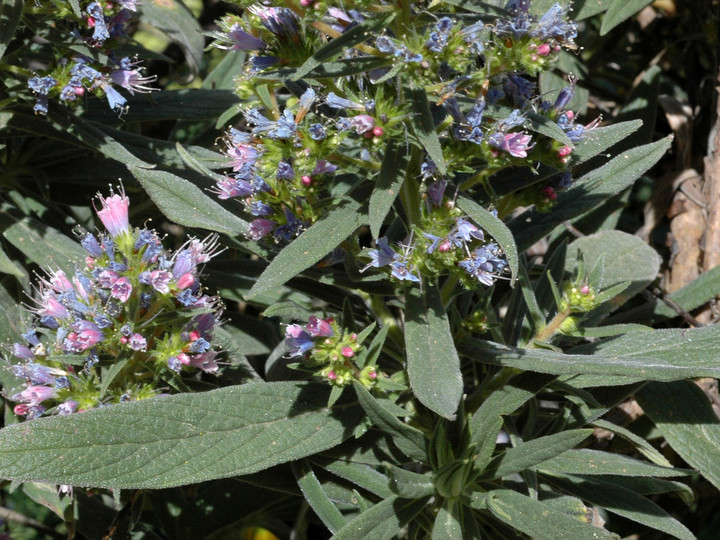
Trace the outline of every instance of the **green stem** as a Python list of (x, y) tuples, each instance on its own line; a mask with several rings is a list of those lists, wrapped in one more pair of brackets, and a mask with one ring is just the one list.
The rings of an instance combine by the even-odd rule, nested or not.
[(412, 230), (413, 225), (420, 225), (422, 217), (421, 208), (421, 200), (419, 186), (416, 178), (418, 174), (421, 154), (418, 147), (412, 147), (411, 154), (406, 174), (399, 195), (402, 204), (408, 220), (408, 230)]
[(571, 310), (569, 308), (556, 314), (554, 318), (543, 328), (538, 332), (530, 342), (528, 348), (536, 348), (535, 342), (540, 343), (546, 343), (554, 334), (558, 332), (562, 324), (571, 314)]

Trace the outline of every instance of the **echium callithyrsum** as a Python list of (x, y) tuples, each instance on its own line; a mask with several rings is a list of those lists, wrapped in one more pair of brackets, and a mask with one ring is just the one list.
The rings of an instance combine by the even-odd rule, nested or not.
[(290, 357), (301, 357), (306, 365), (313, 369), (317, 369), (314, 374), (321, 377), (332, 385), (342, 387), (356, 380), (368, 389), (373, 387), (377, 381), (378, 373), (373, 365), (358, 365), (357, 360), (362, 347), (363, 336), (359, 336), (355, 333), (343, 328), (332, 318), (321, 319), (312, 315), (304, 327), (298, 324), (289, 324), (286, 330), (285, 345)]
[(7, 396), (16, 403), (15, 413), (30, 419), (45, 414), (67, 414), (108, 404), (142, 399), (173, 390), (188, 390), (180, 375), (198, 370), (208, 373), (218, 372), (218, 350), (213, 344), (213, 334), (221, 314), (219, 298), (205, 294), (199, 280), (201, 267), (217, 252), (217, 238), (191, 239), (174, 253), (165, 250), (157, 233), (146, 228), (131, 228), (128, 217), (129, 199), (122, 188), (108, 197), (98, 196), (99, 206), (96, 211), (107, 232), (96, 235), (86, 231), (79, 232), (80, 242), (88, 254), (83, 268), (77, 268), (71, 278), (61, 270), (52, 270), (38, 280), (32, 309), (33, 324), (23, 335), (24, 341), (13, 344), (11, 368), (15, 375), (25, 380), (25, 387)]

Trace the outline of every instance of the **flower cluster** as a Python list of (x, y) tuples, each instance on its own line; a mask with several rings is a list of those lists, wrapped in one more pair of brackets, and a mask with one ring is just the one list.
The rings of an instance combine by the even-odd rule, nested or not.
[(16, 376), (26, 379), (25, 389), (11, 396), (17, 415), (33, 418), (46, 413), (66, 414), (107, 404), (147, 398), (170, 387), (178, 391), (185, 387), (179, 374), (184, 371), (218, 372), (218, 351), (213, 348), (213, 331), (220, 315), (217, 298), (205, 294), (199, 280), (200, 269), (217, 251), (216, 238), (192, 239), (174, 253), (164, 250), (160, 238), (152, 229), (132, 229), (128, 220), (129, 199), (123, 190), (106, 198), (99, 195), (100, 207), (96, 212), (108, 232), (99, 236), (82, 230), (81, 243), (88, 253), (84, 267), (71, 278), (61, 270), (51, 271), (39, 281), (32, 311), (37, 323), (23, 335), (25, 342), (12, 345), (12, 355), (21, 362), (11, 365)]
[(480, 283), (489, 287), (503, 273), (507, 266), (499, 246), (492, 242), (486, 242), (484, 233), (445, 196), (447, 182), (439, 181), (430, 185), (427, 191), (421, 224), (415, 228), (411, 239), (405, 244), (399, 244), (400, 252), (393, 249), (386, 238), (378, 238), (376, 249), (370, 249), (367, 253), (371, 260), (363, 269), (388, 267), (391, 277), (399, 281), (419, 282), (422, 276), (433, 278), (446, 274), (453, 275), (469, 289)]
[(312, 315), (305, 326), (294, 324), (288, 325), (286, 332), (285, 345), (290, 357), (301, 357), (308, 366), (316, 370), (314, 374), (321, 377), (333, 385), (342, 387), (356, 380), (368, 388), (373, 388), (378, 376), (375, 366), (369, 365), (360, 368), (356, 363), (356, 359), (362, 348), (358, 335), (341, 328), (332, 318), (320, 319)]
[[(103, 52), (98, 58), (107, 56), (108, 61), (103, 63), (86, 55), (79, 54), (72, 48), (68, 48), (56, 67), (43, 75), (34, 75), (28, 79), (28, 87), (36, 97), (34, 108), (36, 114), (47, 115), (50, 97), (58, 97), (64, 104), (69, 104), (89, 93), (106, 98), (109, 106), (112, 110), (122, 112), (126, 109), (127, 101), (115, 87), (120, 87), (126, 90), (132, 95), (136, 93), (147, 93), (155, 90), (148, 85), (156, 80), (156, 76), (144, 76), (138, 59), (116, 56), (113, 52), (108, 53), (107, 49), (118, 45), (127, 34), (127, 27), (137, 9), (137, 2), (133, 0), (120, 0), (119, 2), (103, 4), (96, 2), (88, 3), (84, 11), (86, 17), (85, 21), (77, 21), (79, 26), (86, 25), (93, 34), (81, 38), (79, 33), (74, 33), (71, 39), (81, 41), (82, 45)], [(75, 19), (72, 11), (64, 11), (59, 14)]]

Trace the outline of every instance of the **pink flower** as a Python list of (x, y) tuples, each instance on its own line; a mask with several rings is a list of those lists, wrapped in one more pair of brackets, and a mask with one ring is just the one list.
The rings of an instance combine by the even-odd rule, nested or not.
[(31, 407), (35, 407), (44, 401), (57, 396), (56, 392), (52, 387), (44, 386), (28, 386), (25, 390), (11, 397), (12, 401), (24, 403)]
[(352, 358), (354, 356), (354, 352), (352, 348), (350, 347), (344, 347), (341, 349), (341, 353), (344, 357), (348, 358)]
[(216, 373), (218, 370), (218, 365), (216, 359), (217, 351), (209, 351), (202, 354), (192, 356), (190, 365), (194, 367), (198, 368), (207, 373)]
[(135, 333), (130, 336), (128, 343), (130, 348), (136, 351), (147, 351), (147, 344), (146, 340), (140, 333)]
[(306, 326), (307, 332), (313, 337), (317, 337), (321, 336), (325, 337), (333, 335), (333, 331), (331, 325), (325, 320), (319, 319), (315, 316), (311, 316), (308, 321), (308, 323)]
[(100, 194), (97, 195), (103, 207), (99, 210), (95, 207), (96, 212), (111, 236), (115, 237), (130, 230), (128, 216), (129, 200), (125, 195), (124, 190), (121, 186), (120, 194), (116, 194), (112, 193), (111, 197), (105, 198)]
[(121, 277), (114, 282), (111, 289), (110, 293), (112, 297), (117, 299), (124, 303), (128, 300), (133, 289), (129, 279), (125, 277)]
[(96, 324), (85, 320), (81, 320), (72, 325), (73, 331), (68, 334), (63, 343), (63, 347), (65, 351), (74, 352), (82, 352), (94, 346), (105, 338), (104, 334)]
[(533, 147), (529, 145), (532, 136), (521, 132), (516, 132), (504, 134), (499, 132), (491, 135), (488, 139), (489, 144), (494, 147), (507, 152), (514, 157), (523, 158), (527, 157), (527, 151)]

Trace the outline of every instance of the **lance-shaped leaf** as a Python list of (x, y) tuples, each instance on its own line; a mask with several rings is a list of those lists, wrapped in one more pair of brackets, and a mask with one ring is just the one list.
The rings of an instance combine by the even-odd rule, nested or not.
[(720, 461), (720, 422), (704, 392), (694, 383), (685, 380), (666, 384), (656, 383), (647, 384), (637, 395), (637, 399), (644, 412), (648, 415), (673, 449), (689, 464), (696, 469), (717, 488), (720, 489), (720, 471), (717, 466)]
[(378, 503), (352, 520), (333, 536), (333, 540), (356, 540), (360, 538), (365, 538), (375, 540), (389, 540), (396, 537), (400, 530), (425, 508), (429, 498), (413, 500), (403, 499), (396, 496), (391, 496)]
[(190, 10), (180, 0), (165, 0), (161, 2), (143, 2), (140, 6), (143, 20), (166, 33), (170, 39), (178, 45), (184, 52), (188, 66), (194, 75), (198, 72), (202, 59), (205, 42), (200, 25)]
[[(583, 374), (592, 375), (592, 386), (610, 386), (644, 380), (671, 381), (689, 378), (720, 376), (720, 367), (716, 361), (720, 351), (720, 327), (712, 326), (695, 329), (670, 329), (631, 334), (574, 348), (571, 354), (535, 349), (520, 349), (476, 339), (467, 339), (459, 349), (460, 353), (479, 362), (512, 367), (530, 371), (555, 374)], [(609, 376), (622, 374), (623, 378)]]
[(416, 499), (432, 495), (436, 490), (429, 473), (421, 474), (406, 470), (388, 463), (386, 467), (388, 472), (390, 489), (396, 494), (405, 498)]
[(490, 491), (487, 495), (486, 500), (487, 507), (497, 519), (530, 536), (539, 540), (587, 540), (612, 539), (613, 537), (608, 531), (583, 522), (563, 512), (556, 510), (551, 506), (515, 491), (502, 489)]
[(658, 505), (646, 498), (624, 487), (615, 484), (611, 481), (596, 477), (592, 478), (583, 478), (569, 475), (561, 478), (557, 477), (552, 478), (551, 482), (560, 486), (566, 491), (590, 503), (601, 507), (611, 512), (652, 528), (666, 533), (682, 540), (695, 540), (695, 536), (683, 525), (668, 514)]
[(370, 197), (369, 206), (369, 223), (373, 237), (378, 238), (380, 234), (380, 229), (398, 194), (403, 183), (408, 165), (409, 157), (404, 148), (394, 144), (386, 151), (375, 187)]
[(628, 19), (652, 2), (652, 0), (614, 0), (608, 8), (601, 25), (600, 35), (605, 35), (613, 28), (624, 21)]
[(558, 197), (556, 206), (552, 212), (543, 214), (535, 210), (528, 210), (516, 218), (509, 224), (509, 228), (514, 232), (519, 251), (524, 251), (555, 228), (559, 224), (584, 214), (600, 205), (608, 199), (630, 186), (638, 178), (658, 161), (667, 150), (671, 142), (671, 136), (659, 141), (632, 149), (617, 156), (607, 164), (586, 174), (569, 189)]
[(440, 174), (446, 174), (446, 167), (442, 148), (436, 130), (427, 95), (423, 88), (408, 90), (415, 114), (411, 116), (413, 131), (430, 158), (435, 164)]
[(502, 427), (503, 421), (502, 416), (513, 413), (555, 379), (556, 377), (537, 373), (527, 372), (514, 377), (501, 388), (491, 393), (471, 418), (470, 427), (472, 441), (479, 444), (476, 461), (477, 466), (483, 469), (493, 452), (498, 435)]
[(618, 454), (589, 449), (579, 449), (566, 452), (544, 462), (539, 468), (545, 471), (557, 472), (571, 474), (594, 475), (601, 475), (667, 477), (686, 476), (693, 471), (664, 467)]
[(439, 291), (436, 286), (427, 284), (421, 292), (419, 288), (412, 288), (407, 294), (406, 308), (405, 335), (409, 381), (414, 394), (420, 402), (439, 415), (449, 419), (453, 419), (463, 392), (463, 384), (459, 358), (456, 351), (448, 320)]
[(425, 436), (421, 431), (402, 422), (378, 400), (373, 397), (368, 390), (358, 383), (354, 385), (359, 402), (372, 422), (382, 431), (391, 435), (396, 446), (410, 458), (419, 461), (425, 461), (427, 457)]
[(232, 236), (247, 232), (248, 224), (243, 220), (226, 210), (190, 181), (165, 171), (143, 169), (138, 167), (129, 166), (130, 171), (140, 183), (153, 201), (169, 219), (182, 225), (220, 232)]
[(257, 383), (230, 387), (203, 393), (159, 397), (70, 415), (39, 419), (0, 429), (0, 477), (13, 480), (112, 488), (162, 488), (257, 472), (277, 464), (295, 460), (335, 446), (351, 435), (360, 420), (361, 411), (355, 404), (326, 408), (329, 390), (325, 385), (293, 382)]
[(304, 460), (291, 463), (292, 471), (305, 498), (317, 515), (331, 532), (335, 532), (345, 525), (345, 520), (342, 514), (326, 494), (308, 462)]
[(2, 58), (7, 47), (12, 38), (16, 28), (21, 19), (23, 4), (23, 0), (3, 0), (0, 4), (0, 21), (3, 21), (0, 25), (0, 58)]
[(276, 288), (319, 261), (355, 231), (364, 222), (364, 216), (360, 209), (361, 204), (351, 198), (344, 198), (335, 208), (313, 225), (279, 253), (270, 263), (246, 296), (249, 299)]
[(81, 261), (87, 256), (87, 252), (75, 241), (54, 229), (32, 218), (26, 217), (4, 230), (2, 235), (31, 261), (45, 268), (61, 268), (69, 277), (73, 275), (76, 264)]
[(576, 429), (562, 432), (527, 441), (514, 448), (510, 448), (489, 463), (483, 476), (490, 479), (501, 478), (515, 473), (524, 471), (568, 451), (594, 433), (592, 429)]
[(502, 249), (506, 256), (509, 267), (511, 271), (511, 285), (513, 285), (518, 273), (518, 253), (512, 232), (502, 221), (490, 212), (467, 197), (463, 195), (458, 198), (457, 204), (459, 208), (469, 216), (474, 221), (490, 234)]

